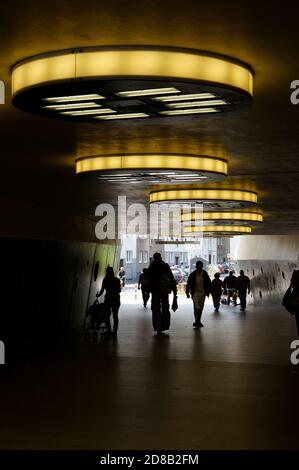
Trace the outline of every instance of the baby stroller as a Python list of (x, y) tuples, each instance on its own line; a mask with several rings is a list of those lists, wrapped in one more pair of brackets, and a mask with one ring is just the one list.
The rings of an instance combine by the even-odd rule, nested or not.
[(225, 288), (222, 292), (220, 302), (221, 304), (226, 305), (227, 303), (227, 292)]
[[(221, 304), (227, 305), (228, 304), (228, 300), (227, 291), (225, 290), (223, 290), (221, 297), (221, 301), (220, 299)], [(238, 297), (236, 290), (232, 295), (231, 298), (231, 302), (233, 305), (237, 305), (237, 301)]]
[(93, 339), (96, 340), (99, 332), (102, 339), (106, 338), (108, 335), (107, 321), (108, 321), (106, 310), (104, 304), (99, 302), (98, 298), (100, 294), (96, 293), (96, 299), (92, 305), (88, 309), (86, 313), (84, 324), (86, 335), (89, 339), (92, 334)]

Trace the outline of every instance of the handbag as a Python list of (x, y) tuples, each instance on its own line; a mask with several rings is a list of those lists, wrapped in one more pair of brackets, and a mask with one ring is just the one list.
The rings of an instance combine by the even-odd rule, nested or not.
[(174, 313), (178, 308), (177, 296), (175, 294), (173, 298), (172, 307), (171, 307), (173, 311)]

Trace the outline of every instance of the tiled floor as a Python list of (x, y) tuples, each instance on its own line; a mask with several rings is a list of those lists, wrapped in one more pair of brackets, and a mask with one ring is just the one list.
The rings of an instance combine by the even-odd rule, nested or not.
[(296, 338), (295, 326), (290, 316), (279, 306), (265, 308), (249, 306), (246, 313), (240, 312), (238, 307), (222, 307), (220, 313), (215, 314), (210, 303), (206, 304), (203, 321), (205, 325), (202, 330), (192, 331), (192, 304), (182, 297), (179, 310), (172, 316), (171, 330), (168, 335), (157, 339), (152, 329), (150, 308), (142, 308), (138, 292), (138, 304), (129, 289), (123, 293), (123, 304), (121, 308), (119, 337), (117, 341), (88, 342), (81, 331), (76, 331), (71, 341), (50, 355), (16, 367), (4, 377), (0, 392), (1, 423), (0, 428), (0, 449), (262, 449), (285, 449), (298, 447), (299, 393), (299, 376), (289, 364), (290, 341)]

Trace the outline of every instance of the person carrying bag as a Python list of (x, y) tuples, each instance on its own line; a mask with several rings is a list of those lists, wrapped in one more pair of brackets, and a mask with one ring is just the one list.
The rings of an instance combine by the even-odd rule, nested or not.
[(290, 313), (295, 316), (298, 335), (299, 333), (299, 270), (294, 270), (292, 276), (289, 288), (288, 288), (283, 297), (282, 304), (286, 309)]
[(155, 253), (153, 256), (153, 261), (149, 267), (147, 272), (150, 279), (150, 290), (152, 297), (151, 307), (152, 311), (152, 321), (154, 330), (157, 332), (157, 335), (161, 335), (165, 330), (169, 330), (171, 318), (169, 308), (169, 294), (173, 291), (174, 297), (172, 307), (174, 312), (177, 307), (177, 288), (175, 279), (168, 264), (163, 261), (160, 253)]

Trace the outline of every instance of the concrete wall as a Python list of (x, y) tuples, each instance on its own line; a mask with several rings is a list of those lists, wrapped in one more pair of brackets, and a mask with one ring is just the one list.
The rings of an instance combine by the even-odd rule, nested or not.
[(282, 298), (286, 290), (289, 285), (291, 276), (294, 269), (299, 269), (299, 264), (298, 260), (299, 254), (299, 236), (268, 236), (253, 236), (235, 237), (233, 244), (232, 242), (233, 250), (232, 252), (233, 258), (236, 262), (236, 268), (237, 274), (241, 268), (251, 280), (252, 292), (249, 300), (260, 304), (264, 302), (269, 302), (281, 305)]

